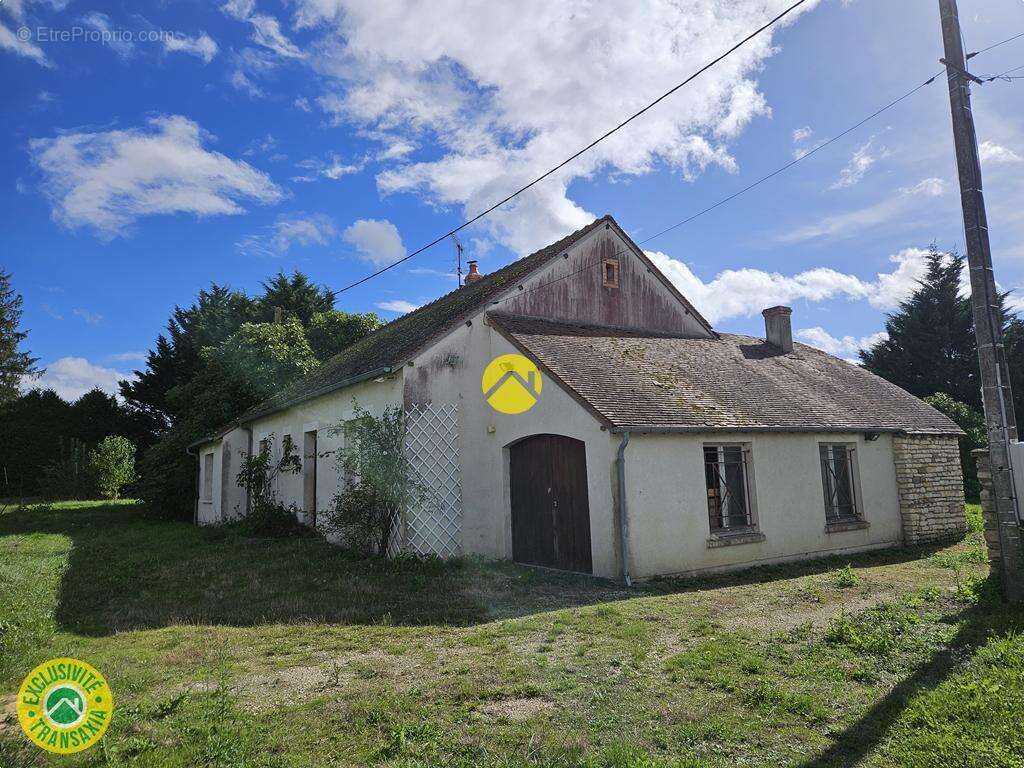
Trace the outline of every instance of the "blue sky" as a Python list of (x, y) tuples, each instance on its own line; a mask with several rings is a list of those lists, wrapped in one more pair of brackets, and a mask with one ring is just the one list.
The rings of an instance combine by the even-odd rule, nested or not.
[[(443, 233), (604, 132), (789, 4), (780, 0), (692, 0), (682, 3), (494, 3), (322, 0), (120, 3), (83, 0), (3, 0), (0, 6), (0, 56), (7, 86), (2, 113), (3, 265), (24, 297), (30, 348), (49, 370), (41, 383), (72, 397), (96, 384), (108, 390), (140, 364), (175, 304), (187, 304), (211, 280), (254, 292), (265, 277), (297, 268), (332, 288), (345, 285)], [(940, 70), (941, 43), (936, 0), (820, 0), (736, 54), (509, 207), (463, 234), (468, 252), (486, 273), (609, 212), (640, 242), (833, 136)], [(720, 330), (761, 334), (760, 309), (779, 302), (793, 305), (797, 337), (847, 358), (882, 329), (886, 313), (915, 286), (924, 248), (963, 248), (947, 95), (942, 77), (902, 104), (739, 199), (642, 246)], [(1006, 290), (1024, 284), (1024, 140), (1022, 80), (994, 82), (974, 90), (997, 279)], [(338, 308), (390, 317), (452, 289), (453, 247), (442, 245), (339, 297)], [(1019, 0), (960, 2), (966, 48), (972, 51), (1024, 31), (1024, 3)], [(1024, 37), (973, 59), (974, 72), (993, 75), (1024, 64)]]

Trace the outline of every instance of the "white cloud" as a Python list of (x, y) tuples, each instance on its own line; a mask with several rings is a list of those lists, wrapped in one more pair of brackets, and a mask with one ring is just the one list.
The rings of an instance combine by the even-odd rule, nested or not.
[(74, 308), (71, 313), (80, 318), (89, 325), (97, 325), (102, 322), (103, 318), (102, 314), (92, 312), (83, 308)]
[(1018, 163), (1024, 161), (1022, 157), (1014, 151), (1004, 146), (998, 144), (992, 141), (986, 140), (979, 146), (979, 155), (981, 161), (992, 165)]
[(28, 40), (23, 40), (13, 31), (4, 24), (0, 24), (0, 49), (6, 50), (20, 56), (28, 58), (43, 66), (51, 68), (53, 65), (40, 47)]
[(868, 297), (870, 303), (878, 309), (892, 309), (909, 296), (919, 287), (919, 283), (926, 275), (926, 260), (929, 250), (911, 247), (889, 256), (889, 261), (896, 265), (895, 269), (888, 273), (879, 273), (871, 288), (872, 292)]
[(290, 41), (281, 31), (279, 21), (272, 16), (255, 13), (255, 0), (230, 0), (221, 7), (225, 13), (241, 21), (248, 22), (253, 28), (252, 40), (283, 58), (289, 58), (300, 59), (306, 55)]
[(242, 162), (202, 147), (207, 137), (196, 123), (181, 116), (164, 116), (151, 119), (148, 130), (138, 129), (62, 133), (54, 138), (34, 139), (29, 144), (33, 160), (45, 175), (43, 188), (52, 202), (54, 218), (68, 227), (91, 226), (106, 238), (121, 234), (139, 217), (156, 214), (191, 213), (199, 216), (245, 212), (239, 201), (247, 198), (261, 204), (280, 201), (284, 193), (265, 174)]
[(792, 139), (794, 144), (801, 143), (812, 136), (814, 132), (810, 125), (795, 129), (792, 133)]
[(345, 162), (335, 153), (330, 153), (325, 161), (313, 158), (301, 161), (296, 165), (311, 172), (309, 173), (292, 177), (291, 181), (300, 182), (312, 182), (321, 177), (333, 180), (337, 180), (345, 176), (359, 173), (363, 168), (363, 162)]
[(335, 225), (330, 218), (322, 214), (307, 215), (299, 213), (282, 216), (262, 234), (248, 236), (241, 241), (236, 246), (240, 252), (247, 255), (276, 256), (287, 252), (294, 243), (302, 246), (325, 245), (337, 235)]
[(52, 389), (65, 400), (73, 401), (97, 387), (108, 394), (116, 394), (118, 390), (118, 382), (123, 379), (129, 379), (133, 376), (114, 369), (96, 365), (81, 357), (68, 356), (59, 359), (45, 366), (46, 370), (43, 375), (33, 380), (23, 381), (23, 389)]
[(125, 35), (123, 30), (115, 29), (111, 27), (109, 15), (94, 10), (81, 18), (83, 23), (100, 34), (100, 40), (120, 57), (125, 60), (132, 58), (135, 53), (135, 47), (129, 35)]
[(217, 44), (205, 31), (195, 38), (184, 35), (178, 35), (170, 36), (164, 39), (165, 50), (169, 52), (180, 52), (195, 56), (202, 59), (204, 63), (210, 63), (220, 50)]
[(378, 308), (387, 311), (399, 313), (403, 314), (411, 312), (419, 308), (421, 305), (402, 300), (389, 300), (387, 301), (379, 302), (374, 305)]
[(265, 154), (277, 147), (277, 140), (273, 135), (268, 133), (263, 138), (254, 140), (250, 144), (248, 148), (242, 154), (246, 156), (253, 156), (259, 154)]
[(130, 352), (117, 353), (106, 356), (108, 360), (122, 362), (135, 361), (142, 362), (146, 360), (148, 355), (143, 351), (128, 351)]
[(235, 88), (245, 92), (253, 98), (258, 98), (264, 95), (262, 88), (258, 85), (256, 81), (268, 78), (281, 62), (278, 58), (264, 51), (248, 47), (231, 55), (232, 67), (227, 81)]
[(354, 246), (364, 259), (380, 266), (396, 262), (404, 256), (406, 251), (397, 228), (389, 220), (359, 219), (343, 231), (343, 239)]
[(2, 4), (0, 4), (0, 11), (5, 11), (15, 19), (20, 21), (25, 18), (26, 11), (26, 7), (34, 5), (38, 6), (42, 5), (53, 11), (63, 11), (71, 0), (7, 0)]
[(839, 189), (852, 186), (860, 182), (875, 163), (879, 160), (888, 156), (889, 152), (883, 146), (873, 153), (872, 148), (877, 136), (871, 136), (868, 141), (856, 150), (847, 164), (841, 171), (838, 179), (831, 185), (830, 189)]
[(853, 359), (861, 349), (867, 349), (882, 341), (888, 339), (888, 333), (881, 331), (859, 338), (848, 335), (841, 337), (833, 336), (820, 326), (800, 329), (795, 332), (796, 337), (808, 344), (833, 355), (849, 359)]
[(295, 99), (293, 104), (296, 108), (303, 112), (310, 113), (313, 108), (308, 98), (304, 97), (299, 97)]
[(448, 279), (455, 280), (459, 277), (456, 271), (447, 271), (424, 267), (414, 267), (407, 270), (408, 274), (417, 275), (424, 275), (436, 277), (442, 277)]
[(868, 301), (871, 306), (883, 310), (893, 309), (916, 289), (926, 270), (925, 259), (929, 251), (909, 247), (888, 258), (896, 267), (890, 272), (878, 273), (873, 281), (825, 267), (818, 267), (787, 276), (780, 273), (748, 268), (723, 270), (707, 283), (701, 280), (686, 263), (661, 252), (647, 251), (647, 255), (656, 265), (712, 324), (731, 317), (756, 315), (764, 308), (778, 304), (790, 304), (797, 300), (816, 302), (839, 298)]
[(777, 239), (784, 243), (793, 243), (816, 239), (839, 239), (855, 235), (895, 218), (905, 213), (911, 208), (919, 204), (921, 198), (932, 198), (942, 195), (945, 189), (945, 182), (938, 178), (927, 178), (912, 187), (900, 188), (895, 194), (880, 202), (864, 208), (828, 216), (816, 223), (799, 227), (789, 232), (781, 234)]
[[(377, 176), (381, 192), (416, 191), (437, 203), (476, 213), (554, 165), (620, 119), (666, 91), (786, 6), (785, 0), (692, 0), (686, 3), (567, 4), (533, 0), (512, 4), (493, 3), (470, 14), (457, 0), (417, 3), (409, 1), (296, 0), (296, 24), (322, 33), (310, 62), (331, 84), (316, 102), (331, 118), (388, 139), (380, 155), (394, 163)], [(755, 80), (765, 60), (778, 50), (771, 33), (764, 33), (675, 95), (488, 219), (484, 228), (518, 253), (530, 252), (595, 218), (567, 196), (572, 181), (606, 173), (620, 176), (643, 175), (663, 165), (692, 180), (711, 164), (732, 171), (736, 166), (727, 146), (754, 118), (771, 112)], [(409, 163), (400, 159), (425, 140), (436, 144), (441, 152), (430, 160)], [(817, 4), (810, 1), (787, 18), (787, 23)]]

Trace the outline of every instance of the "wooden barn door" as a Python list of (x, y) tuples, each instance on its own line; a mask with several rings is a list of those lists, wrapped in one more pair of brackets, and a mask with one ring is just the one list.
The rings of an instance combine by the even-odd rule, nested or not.
[(513, 551), (513, 559), (517, 562), (585, 573), (592, 573), (591, 541), (585, 446), (583, 442), (563, 436), (546, 434), (527, 438), (510, 447), (510, 487)]

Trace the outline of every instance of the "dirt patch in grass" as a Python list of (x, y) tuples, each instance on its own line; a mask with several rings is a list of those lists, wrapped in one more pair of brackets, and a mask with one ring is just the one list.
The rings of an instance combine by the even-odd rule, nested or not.
[(520, 721), (527, 720), (539, 714), (553, 709), (554, 703), (538, 698), (511, 698), (486, 704), (478, 708), (477, 712), (485, 717), (492, 719), (502, 719), (512, 721)]
[(21, 729), (18, 719), (16, 708), (17, 695), (14, 695), (0, 699), (0, 737), (11, 737), (21, 733)]

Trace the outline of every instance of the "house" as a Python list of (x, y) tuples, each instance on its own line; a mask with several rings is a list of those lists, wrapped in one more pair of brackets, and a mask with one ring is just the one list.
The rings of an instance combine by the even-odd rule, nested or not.
[[(279, 497), (300, 507), (313, 526), (338, 486), (332, 455), (342, 438), (330, 429), (352, 416), (353, 400), (370, 412), (401, 403), (406, 413), (406, 447), (421, 476), (436, 491), (434, 503), (408, 511), (396, 544), (406, 550), (444, 555), (471, 553), (616, 578), (699, 572), (946, 539), (965, 533), (957, 426), (924, 402), (855, 365), (792, 341), (789, 308), (765, 308), (765, 339), (718, 333), (652, 263), (609, 215), (555, 243), (484, 277), (473, 264), (465, 286), (383, 327), (197, 446), (200, 465), (196, 519), (205, 524), (238, 516), (246, 507), (245, 492), (233, 483), (241, 460), (264, 441), (291, 439), (303, 454), (303, 473), (280, 478)], [(513, 414), (496, 411), (482, 389), (482, 375), (492, 359), (521, 354), (540, 376), (535, 386), (521, 376), (499, 382), (531, 394), (532, 408)]]

